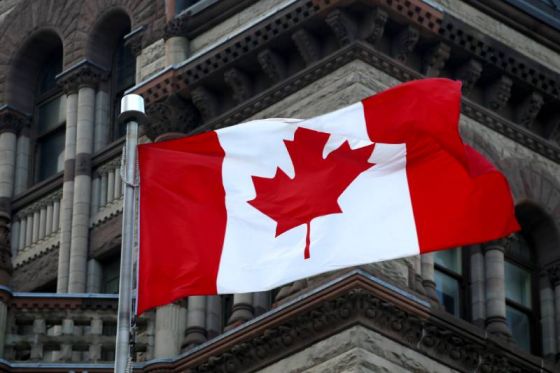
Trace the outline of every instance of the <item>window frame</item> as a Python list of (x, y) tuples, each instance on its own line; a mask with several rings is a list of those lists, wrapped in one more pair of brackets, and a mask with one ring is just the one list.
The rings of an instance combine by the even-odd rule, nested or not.
[[(44, 92), (40, 92), (40, 87), (42, 80), (46, 73), (45, 69), (39, 75), (36, 84), (35, 95), (33, 105), (33, 110), (32, 123), (30, 137), (32, 144), (32, 155), (29, 160), (31, 167), (29, 167), (30, 182), (28, 186), (32, 186), (41, 183), (46, 182), (57, 177), (64, 172), (64, 169), (46, 177), (40, 180), (40, 170), (41, 166), (40, 147), (45, 138), (48, 138), (57, 132), (63, 132), (65, 140), (66, 132), (66, 114), (63, 122), (53, 128), (41, 133), (39, 129), (39, 123), (40, 117), (39, 113), (40, 107), (49, 103), (64, 95), (63, 88), (56, 84)], [(59, 74), (62, 70), (62, 55), (60, 70), (55, 75)]]
[(508, 298), (505, 289), (507, 285), (504, 278), (504, 287), (506, 310), (508, 306), (528, 316), (529, 322), (529, 340), (530, 348), (528, 352), (537, 355), (541, 354), (542, 349), (540, 323), (539, 317), (540, 313), (539, 290), (539, 281), (538, 270), (536, 261), (535, 252), (529, 240), (523, 237), (530, 252), (529, 261), (525, 261), (514, 255), (506, 249), (504, 253), (504, 272), (506, 262), (516, 266), (529, 273), (531, 282), (530, 287), (530, 300), (531, 308), (517, 302)]
[[(470, 283), (470, 267), (468, 264), (468, 258), (467, 253), (471, 251), (466, 247), (460, 247), (449, 249), (447, 250), (461, 250), (461, 256), (460, 254), (461, 263), (460, 265), (462, 273), (458, 273), (436, 262), (435, 257), (438, 253), (437, 251), (433, 253), (434, 257), (434, 284), (436, 272), (440, 272), (445, 275), (452, 278), (457, 281), (459, 290), (459, 315), (452, 315), (467, 321), (471, 321), (472, 315), (470, 304), (471, 290), (469, 285)], [(437, 290), (437, 285), (435, 289)]]

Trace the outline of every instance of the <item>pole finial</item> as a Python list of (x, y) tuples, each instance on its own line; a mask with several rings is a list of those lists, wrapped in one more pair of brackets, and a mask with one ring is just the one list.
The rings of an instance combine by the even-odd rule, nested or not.
[(132, 120), (138, 122), (141, 126), (147, 119), (145, 112), (144, 100), (141, 95), (135, 94), (128, 94), (123, 96), (121, 100), (121, 107), (120, 114), (118, 118), (119, 122), (127, 122)]

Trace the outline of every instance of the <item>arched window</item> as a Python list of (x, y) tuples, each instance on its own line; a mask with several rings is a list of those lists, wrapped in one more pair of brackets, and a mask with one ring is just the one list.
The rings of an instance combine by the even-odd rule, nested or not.
[(34, 182), (40, 182), (50, 177), (63, 170), (64, 164), (65, 131), (66, 109), (66, 98), (61, 89), (56, 83), (56, 75), (62, 71), (62, 55), (60, 50), (55, 50), (50, 55), (43, 66), (40, 72), (35, 93), (35, 101), (33, 117), (34, 121), (34, 131), (35, 147), (33, 167)]
[(465, 299), (466, 287), (464, 262), (462, 248), (457, 248), (448, 250), (440, 251), (434, 253), (434, 279), (436, 286), (436, 292), (440, 302), (446, 311), (458, 317), (466, 318), (466, 304)]
[(112, 85), (111, 90), (112, 94), (113, 122), (113, 129), (112, 138), (117, 139), (124, 136), (126, 132), (126, 125), (123, 123), (118, 123), (117, 118), (120, 112), (120, 103), (121, 99), (124, 95), (125, 91), (133, 86), (135, 82), (136, 66), (136, 59), (130, 48), (125, 45), (124, 34), (120, 38), (114, 54), (112, 68)]
[(522, 234), (516, 234), (511, 239), (505, 253), (505, 279), (506, 301), (506, 319), (513, 338), (516, 343), (523, 348), (528, 351), (534, 352), (538, 343), (536, 338), (538, 321), (535, 311), (537, 307), (535, 300), (536, 296), (535, 286), (536, 282), (535, 274), (537, 274), (534, 253), (530, 246)]

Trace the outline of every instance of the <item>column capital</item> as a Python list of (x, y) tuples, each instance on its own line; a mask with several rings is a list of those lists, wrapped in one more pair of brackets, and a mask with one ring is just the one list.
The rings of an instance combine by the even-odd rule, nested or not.
[(2, 105), (0, 108), (0, 134), (4, 132), (11, 132), (17, 135), (24, 128), (29, 127), (31, 120), (31, 116), (16, 109), (8, 105)]
[(106, 69), (86, 59), (84, 59), (60, 73), (56, 76), (57, 82), (63, 89), (66, 94), (75, 93), (82, 87), (86, 87), (95, 88), (99, 83), (108, 79), (109, 73)]
[(554, 288), (558, 286), (560, 286), (560, 261), (558, 261), (554, 263), (545, 267), (546, 274), (547, 274), (550, 281), (553, 287)]
[(485, 253), (491, 250), (497, 250), (502, 252), (502, 253), (506, 251), (506, 250), (509, 246), (511, 244), (510, 237), (505, 237), (507, 238), (503, 238), (491, 241), (481, 244), (481, 246), (483, 253)]

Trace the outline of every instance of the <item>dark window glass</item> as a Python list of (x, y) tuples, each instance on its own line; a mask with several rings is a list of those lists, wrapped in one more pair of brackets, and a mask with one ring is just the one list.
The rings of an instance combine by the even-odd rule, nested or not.
[(459, 317), (461, 316), (460, 309), (460, 299), (461, 295), (459, 281), (455, 278), (447, 275), (441, 272), (436, 270), (434, 275), (435, 279), (436, 287), (436, 292), (438, 296), (440, 302), (444, 307), (446, 311), (454, 315)]
[(113, 112), (113, 139), (117, 139), (123, 137), (126, 133), (126, 127), (124, 123), (118, 123), (117, 119), (120, 112), (120, 102), (126, 90), (132, 87), (135, 83), (136, 65), (136, 58), (129, 48), (125, 45), (123, 37), (121, 38), (114, 56), (113, 63), (113, 74), (112, 85), (113, 98), (112, 102)]
[(120, 257), (116, 257), (102, 264), (102, 284), (101, 289), (103, 293), (116, 294), (119, 292), (119, 286), (120, 264)]
[(512, 333), (513, 340), (521, 347), (529, 352), (531, 349), (531, 323), (529, 315), (512, 306), (508, 305), (506, 308), (506, 315), (507, 323)]
[(182, 11), (197, 3), (201, 2), (201, 0), (176, 0), (175, 6), (176, 8), (176, 14), (178, 14)]
[(462, 248), (453, 249), (436, 252), (434, 254), (434, 279), (436, 286), (436, 292), (440, 302), (446, 311), (458, 317), (464, 317), (463, 308), (463, 281), (463, 271)]
[(34, 116), (35, 142), (34, 171), (34, 181), (39, 182), (44, 180), (63, 170), (64, 162), (65, 132), (66, 106), (66, 97), (59, 88), (56, 83), (56, 75), (62, 70), (62, 62), (61, 53), (54, 53), (52, 57), (47, 60), (40, 74), (38, 83)]
[(223, 295), (221, 296), (222, 302), (222, 327), (228, 326), (227, 325), (229, 320), (232, 314), (233, 310), (233, 295), (229, 294), (227, 295)]
[(531, 351), (531, 338), (532, 332), (531, 328), (532, 308), (532, 295), (531, 290), (532, 286), (531, 273), (527, 270), (506, 260), (505, 265), (505, 276), (506, 298), (507, 307), (506, 310), (506, 319), (514, 340), (517, 344), (528, 351)]

